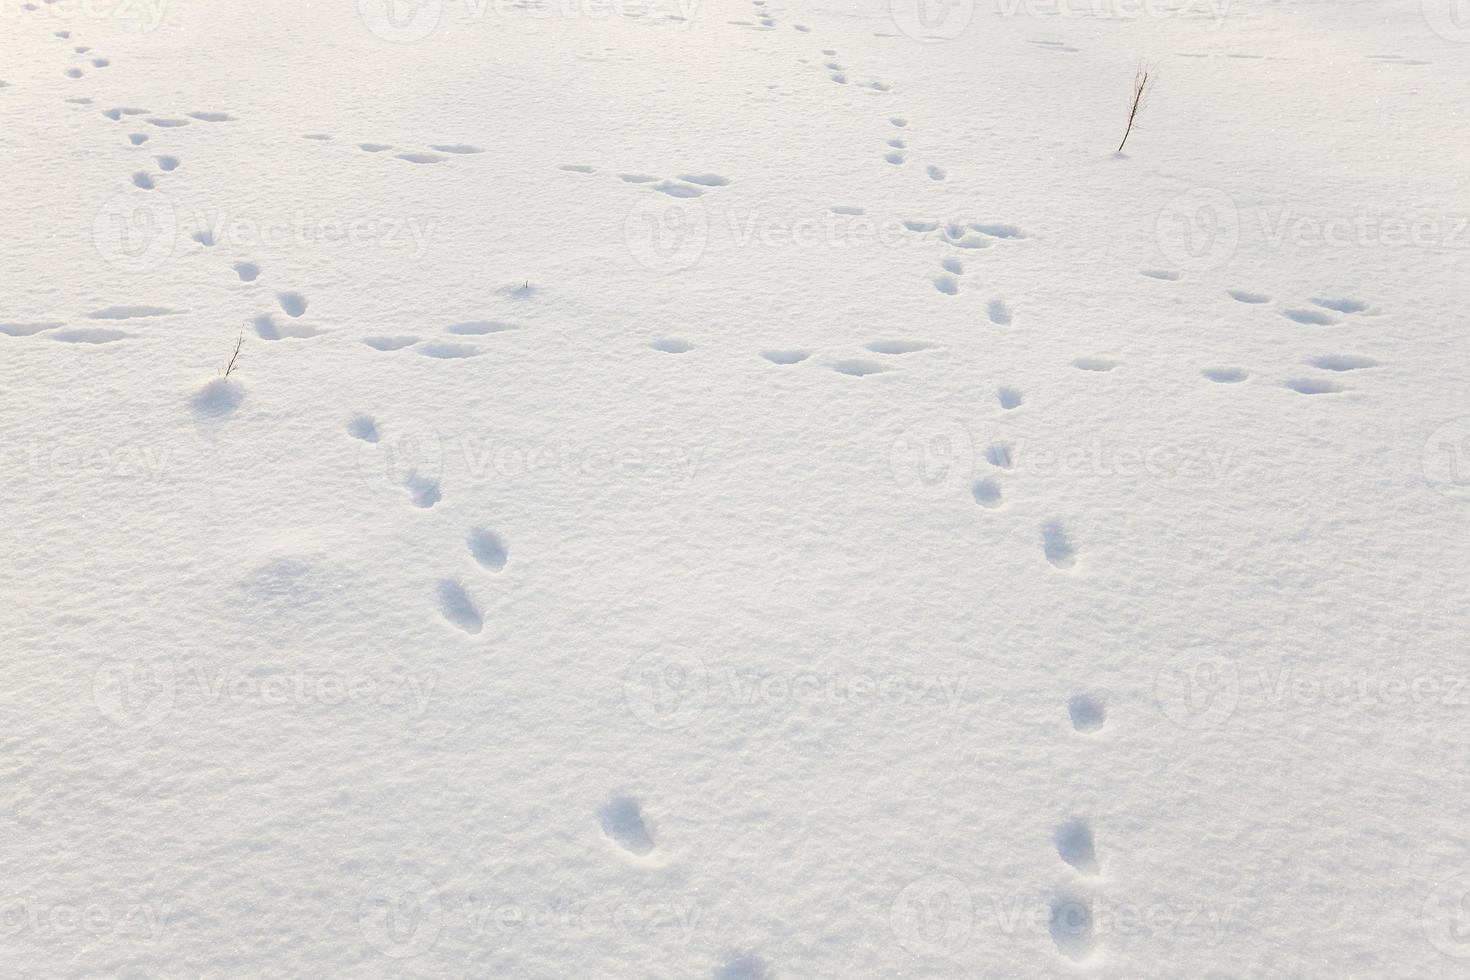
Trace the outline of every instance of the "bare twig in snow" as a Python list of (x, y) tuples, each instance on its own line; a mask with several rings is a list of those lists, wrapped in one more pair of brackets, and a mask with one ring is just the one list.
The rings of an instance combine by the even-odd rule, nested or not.
[(1136, 75), (1133, 89), (1133, 93), (1127, 125), (1124, 136), (1116, 152), (1121, 153), (1126, 143), (1142, 105), (1146, 89), (1152, 77), (1152, 73), (1145, 67), (1140, 67)]
[(221, 375), (227, 380), (236, 366), (237, 362), (243, 343), (244, 329), (242, 326), (237, 342), (236, 346), (227, 364)]

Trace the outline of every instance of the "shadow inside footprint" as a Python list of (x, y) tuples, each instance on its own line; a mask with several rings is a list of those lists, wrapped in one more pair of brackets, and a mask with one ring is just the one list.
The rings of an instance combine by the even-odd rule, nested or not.
[(1099, 866), (1096, 858), (1094, 839), (1091, 829), (1082, 820), (1072, 820), (1058, 828), (1055, 835), (1055, 842), (1059, 857), (1083, 875), (1091, 877), (1098, 874)]
[(479, 634), (483, 626), (483, 617), (460, 583), (449, 578), (439, 582), (438, 595), (440, 609), (446, 620), (469, 634)]
[(630, 797), (616, 797), (600, 809), (598, 816), (601, 827), (608, 838), (629, 852), (641, 856), (649, 854), (654, 850), (655, 844), (645, 825), (638, 802)]
[(508, 549), (498, 535), (486, 529), (476, 528), (471, 531), (467, 542), (472, 555), (480, 566), (491, 571), (499, 571), (503, 569), (508, 559)]

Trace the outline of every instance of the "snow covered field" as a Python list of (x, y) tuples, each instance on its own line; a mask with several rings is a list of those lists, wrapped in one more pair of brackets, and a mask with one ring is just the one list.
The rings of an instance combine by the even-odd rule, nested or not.
[[(0, 973), (13, 977), (1013, 978), (1470, 977), (1470, 660), (1470, 347), (1469, 12), (1452, 0), (257, 0), (0, 0), (0, 475), (0, 631), (7, 668), (0, 690)], [(1151, 94), (1123, 155), (1115, 155), (1137, 67), (1152, 66)]]

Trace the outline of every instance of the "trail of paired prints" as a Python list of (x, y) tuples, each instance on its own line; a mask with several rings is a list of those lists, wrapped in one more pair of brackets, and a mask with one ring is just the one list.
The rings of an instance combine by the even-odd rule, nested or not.
[[(1355, 326), (1370, 318), (1383, 315), (1367, 303), (1354, 298), (1313, 296), (1303, 303), (1279, 305), (1276, 310), (1281, 316), (1295, 324), (1311, 328), (1329, 328), (1344, 325)], [(1290, 376), (1280, 381), (1280, 386), (1298, 394), (1315, 395), (1344, 393), (1350, 389), (1332, 376), (1384, 366), (1382, 362), (1359, 353), (1319, 353), (1302, 361), (1305, 366), (1330, 374), (1314, 376)], [(1252, 376), (1248, 369), (1234, 365), (1218, 365), (1205, 368), (1200, 372), (1205, 379), (1218, 384), (1241, 384)], [(1235, 302), (1251, 306), (1266, 307), (1275, 301), (1268, 293), (1228, 287), (1222, 294)], [(1143, 277), (1176, 284), (1186, 279), (1183, 273), (1170, 270), (1149, 269), (1142, 272)]]

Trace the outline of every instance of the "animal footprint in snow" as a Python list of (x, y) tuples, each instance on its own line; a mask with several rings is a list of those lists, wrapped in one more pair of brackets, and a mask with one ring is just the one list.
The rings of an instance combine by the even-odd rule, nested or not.
[(13, 337), (24, 337), (63, 326), (62, 322), (36, 322), (34, 323), (0, 323), (0, 334)]
[(1055, 834), (1055, 843), (1059, 857), (1083, 875), (1089, 877), (1096, 876), (1099, 872), (1092, 831), (1084, 821), (1072, 820), (1058, 828)]
[(1012, 322), (1012, 313), (1005, 301), (999, 298), (994, 298), (987, 306), (987, 315), (992, 323), (1001, 326), (1009, 326)]
[(1251, 305), (1260, 305), (1270, 303), (1273, 298), (1269, 295), (1242, 290), (1227, 290), (1227, 294), (1233, 299), (1239, 302)]
[(445, 157), (433, 154), (425, 153), (402, 153), (396, 155), (398, 159), (411, 163), (420, 165), (435, 164), (443, 161)]
[(277, 292), (276, 297), (283, 311), (293, 318), (298, 318), (303, 315), (308, 305), (307, 299), (298, 292)]
[(761, 356), (772, 363), (780, 365), (792, 365), (804, 361), (810, 357), (811, 351), (799, 350), (767, 350), (761, 352)]
[(715, 174), (706, 173), (702, 174), (682, 174), (677, 176), (678, 180), (705, 187), (720, 187), (727, 186), (732, 183), (731, 179)]
[(939, 346), (934, 343), (922, 341), (893, 340), (871, 342), (866, 348), (875, 353), (890, 355), (900, 355), (934, 349)]
[(1379, 366), (1379, 362), (1367, 357), (1355, 355), (1328, 355), (1313, 358), (1308, 361), (1310, 365), (1319, 369), (1337, 372), (1342, 372), (1365, 369)]
[(201, 121), (214, 123), (234, 121), (234, 117), (225, 112), (207, 111), (186, 113), (190, 118)]
[(1073, 361), (1073, 367), (1083, 371), (1104, 373), (1112, 371), (1118, 366), (1119, 362), (1103, 358), (1080, 358)]
[(1176, 282), (1182, 279), (1182, 274), (1178, 272), (1169, 270), (1143, 270), (1141, 273), (1143, 276), (1163, 281)]
[(723, 964), (714, 974), (714, 980), (768, 980), (771, 976), (768, 965), (760, 957), (752, 955), (740, 955)]
[(500, 321), (469, 321), (451, 325), (445, 329), (446, 333), (463, 336), (480, 335), (511, 331), (519, 329), (516, 325)]
[(854, 377), (862, 377), (887, 371), (887, 367), (874, 361), (859, 359), (849, 359), (836, 362), (832, 366), (833, 370), (841, 374)]
[(1296, 308), (1298, 309), (1285, 309), (1281, 311), (1282, 315), (1298, 323), (1306, 325), (1325, 326), (1335, 325), (1339, 322), (1337, 318), (1326, 313), (1316, 310)]
[(959, 281), (952, 275), (948, 274), (944, 274), (935, 278), (934, 283), (935, 288), (941, 293), (952, 296), (957, 294), (959, 290)]
[(945, 271), (954, 275), (962, 275), (964, 272), (963, 264), (957, 259), (951, 258), (946, 258), (941, 261), (941, 266)]
[(946, 171), (942, 168), (934, 165), (929, 165), (926, 169), (926, 173), (931, 180), (938, 181), (942, 181), (946, 179), (947, 175)]
[(648, 344), (652, 349), (666, 353), (675, 354), (681, 354), (693, 350), (693, 345), (683, 340), (677, 339), (658, 339)]
[(502, 539), (494, 533), (486, 529), (476, 528), (471, 531), (468, 538), (468, 547), (476, 562), (484, 569), (497, 572), (503, 569), (508, 559), (508, 550)]
[(1104, 703), (1097, 698), (1086, 695), (1076, 695), (1068, 701), (1069, 716), (1074, 730), (1083, 734), (1092, 734), (1100, 730), (1106, 722), (1106, 709)]
[(445, 360), (465, 359), (477, 356), (482, 352), (479, 348), (465, 344), (443, 343), (429, 343), (416, 348), (417, 352), (428, 357)]
[(442, 492), (439, 480), (421, 475), (416, 472), (411, 472), (402, 484), (409, 493), (412, 504), (421, 509), (430, 509), (442, 500)]
[(50, 339), (69, 343), (98, 344), (109, 343), (124, 339), (131, 335), (119, 330), (104, 328), (71, 328), (57, 331), (47, 334)]
[(151, 190), (155, 188), (155, 183), (152, 177), (147, 172), (139, 172), (134, 174), (132, 178), (132, 182), (136, 187), (146, 190)]
[(1063, 525), (1055, 520), (1042, 525), (1042, 541), (1045, 557), (1053, 566), (1065, 570), (1070, 569), (1076, 565), (1076, 552)]
[(240, 280), (246, 282), (254, 282), (258, 277), (260, 273), (260, 268), (256, 263), (250, 262), (241, 262), (233, 265), (233, 269), (237, 274)]
[(323, 331), (307, 325), (294, 323), (278, 324), (270, 314), (261, 314), (254, 319), (253, 326), (258, 336), (265, 340), (276, 341), (286, 339), (307, 339), (320, 335)]
[(1248, 373), (1242, 369), (1234, 368), (1212, 368), (1201, 371), (1205, 378), (1219, 384), (1233, 384), (1245, 381), (1248, 377)]
[(993, 509), (1001, 506), (1001, 490), (999, 485), (994, 479), (986, 478), (975, 482), (972, 487), (972, 493), (977, 504), (988, 509)]
[(630, 797), (616, 797), (603, 806), (598, 813), (599, 822), (604, 833), (610, 840), (629, 852), (642, 857), (654, 851), (655, 844), (647, 828), (637, 801)]
[(1292, 379), (1283, 383), (1285, 387), (1300, 394), (1311, 395), (1340, 393), (1346, 390), (1344, 386), (1334, 381), (1322, 379)]
[(1012, 448), (1008, 443), (998, 442), (988, 447), (985, 454), (986, 461), (996, 467), (1009, 470), (1014, 467), (1014, 456)]
[(672, 181), (665, 180), (652, 185), (652, 189), (670, 196), (683, 199), (699, 197), (704, 193), (700, 188), (677, 183)]
[(357, 146), (365, 152), (372, 153), (378, 153), (387, 151), (393, 149), (392, 145), (377, 143), (361, 143)]
[(1094, 950), (1096, 943), (1094, 922), (1090, 904), (1078, 897), (1065, 896), (1053, 901), (1050, 911), (1048, 930), (1059, 951), (1070, 960), (1079, 961), (1086, 959)]
[(347, 429), (352, 436), (365, 442), (374, 443), (379, 442), (379, 434), (375, 422), (371, 417), (364, 415), (358, 415), (349, 421)]
[(1350, 315), (1365, 312), (1368, 308), (1366, 304), (1356, 300), (1344, 298), (1340, 299), (1330, 299), (1314, 298), (1310, 301), (1319, 306), (1336, 312)]
[(1019, 390), (1008, 387), (999, 387), (997, 391), (997, 399), (1002, 409), (1009, 411), (1020, 407), (1023, 403), (1023, 395)]
[(450, 578), (440, 581), (438, 588), (438, 600), (440, 610), (445, 619), (465, 632), (473, 635), (480, 633), (483, 627), (483, 615), (460, 583)]
[(439, 145), (434, 145), (430, 148), (441, 153), (445, 153), (457, 155), (472, 155), (481, 153), (484, 151), (479, 147), (467, 144), (441, 144)]
[(564, 164), (557, 167), (560, 171), (583, 174), (590, 174), (596, 172), (592, 166), (581, 164)]
[(363, 338), (363, 343), (377, 350), (387, 352), (396, 351), (413, 345), (419, 342), (420, 338), (413, 336), (380, 336)]

